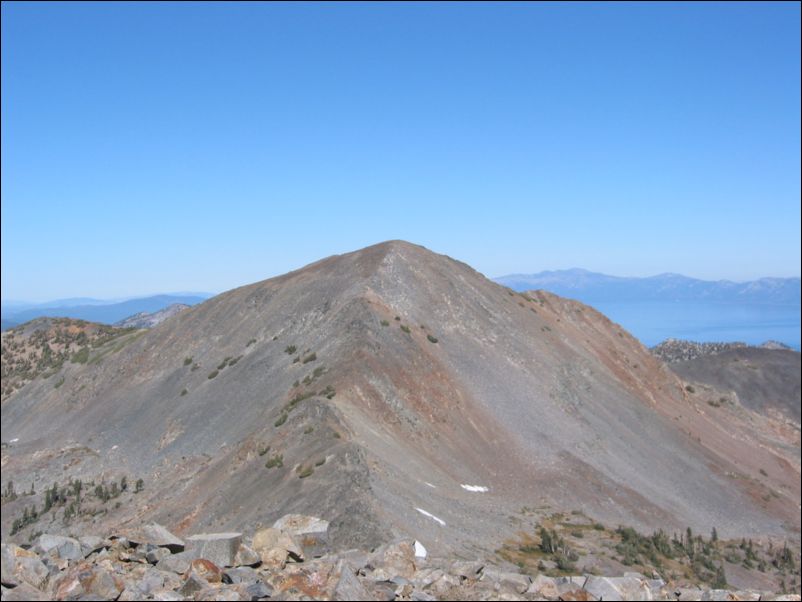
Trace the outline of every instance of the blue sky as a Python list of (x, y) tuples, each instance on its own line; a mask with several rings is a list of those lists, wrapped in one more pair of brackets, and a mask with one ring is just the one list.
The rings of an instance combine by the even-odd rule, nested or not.
[(707, 279), (800, 275), (800, 7), (799, 3), (669, 4), (210, 4), (13, 4), (2, 4), (2, 298), (37, 300), (73, 296), (113, 297), (176, 290), (223, 290), (276, 275), (319, 258), (399, 237), (461, 259), (488, 275), (577, 267), (620, 275), (649, 275), (670, 271)]

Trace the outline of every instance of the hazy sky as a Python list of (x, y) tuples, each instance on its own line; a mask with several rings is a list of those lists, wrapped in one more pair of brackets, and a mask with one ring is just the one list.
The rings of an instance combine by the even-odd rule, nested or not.
[(349, 251), (386, 239), (403, 238), (465, 261), (488, 275), (577, 267), (619, 275), (649, 275), (669, 271), (709, 279), (800, 275), (800, 7), (799, 3), (669, 4), (232, 4), (12, 4), (2, 4), (2, 298), (35, 300), (73, 296), (113, 297), (176, 290), (219, 291), (276, 275), (327, 255)]

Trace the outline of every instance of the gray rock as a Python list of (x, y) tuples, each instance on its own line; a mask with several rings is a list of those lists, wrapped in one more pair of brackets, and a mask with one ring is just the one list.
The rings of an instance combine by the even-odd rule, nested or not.
[(261, 557), (255, 550), (243, 543), (240, 546), (235, 557), (235, 566), (248, 566), (250, 567), (259, 565), (261, 562)]
[(411, 600), (424, 602), (435, 601), (438, 599), (432, 595), (422, 591), (415, 589), (417, 590), (413, 590), (409, 596)]
[(247, 567), (242, 567), (228, 568), (223, 571), (223, 580), (229, 583), (250, 583), (255, 582), (260, 579), (259, 574), (253, 568), (245, 566)]
[(19, 584), (14, 574), (16, 559), (14, 551), (14, 544), (0, 544), (0, 584), (7, 586), (15, 586)]
[(116, 600), (124, 588), (122, 580), (101, 566), (93, 565), (87, 562), (80, 562), (58, 577), (53, 584), (52, 589), (55, 598), (60, 600), (67, 599), (85, 599), (90, 598), (108, 600)]
[(124, 531), (120, 534), (125, 538), (132, 543), (138, 545), (151, 544), (155, 546), (168, 548), (172, 552), (176, 553), (185, 550), (185, 542), (183, 541), (161, 525), (155, 523), (142, 526), (136, 529)]
[(165, 558), (171, 555), (170, 550), (165, 547), (154, 547), (145, 553), (145, 558), (149, 564), (156, 564)]
[(210, 534), (199, 534), (188, 537), (186, 541), (187, 549), (195, 554), (199, 558), (204, 558), (209, 560), (221, 567), (234, 566), (236, 561), (236, 556), (242, 542), (242, 533), (212, 533)]
[(303, 551), (300, 546), (291, 535), (274, 528), (266, 528), (258, 531), (254, 536), (252, 544), (253, 550), (259, 555), (262, 562), (268, 566), (276, 566), (283, 567), (287, 559), (288, 555), (292, 555), (297, 559), (303, 559)]
[(648, 601), (652, 600), (652, 596), (651, 591), (642, 577), (603, 577), (591, 575), (587, 579), (584, 589), (598, 598), (605, 600), (639, 600)]
[(320, 518), (296, 514), (290, 514), (282, 517), (275, 522), (273, 527), (293, 537), (301, 546), (306, 557), (320, 557), (330, 551), (328, 535), (329, 522)]
[(734, 595), (732, 591), (721, 589), (713, 589), (704, 592), (701, 597), (701, 601), (726, 601), (741, 600), (741, 598)]
[(253, 600), (258, 600), (264, 598), (271, 597), (273, 594), (273, 588), (261, 579), (253, 583), (245, 584), (240, 584), (244, 589), (244, 593), (248, 596), (244, 599)]
[(141, 589), (135, 584), (128, 584), (123, 590), (118, 598), (118, 602), (133, 602), (145, 599), (149, 594)]
[(13, 573), (14, 577), (18, 583), (26, 583), (37, 589), (42, 589), (50, 574), (46, 565), (37, 557), (29, 552), (21, 549), (27, 555), (16, 555)]
[(677, 588), (674, 593), (677, 600), (683, 601), (699, 601), (702, 599), (703, 591), (697, 588)]
[(561, 594), (553, 578), (540, 574), (535, 577), (525, 593), (541, 598), (553, 598), (555, 599)]
[(415, 574), (416, 568), (414, 553), (414, 540), (399, 540), (379, 547), (370, 557), (369, 562), (375, 567), (371, 579), (388, 581), (397, 576), (410, 578)]
[(458, 561), (452, 563), (450, 566), (449, 572), (454, 575), (467, 579), (474, 579), (478, 578), (480, 573), (484, 567), (484, 564), (478, 561)]
[(346, 562), (340, 562), (337, 567), (340, 573), (340, 577), (334, 590), (334, 600), (368, 600), (370, 597), (367, 591), (357, 577), (355, 570), (351, 565)]
[(68, 560), (79, 560), (84, 558), (84, 554), (80, 542), (76, 539), (58, 535), (46, 534), (42, 534), (35, 541), (32, 550), (41, 554)]
[(172, 590), (166, 589), (161, 589), (163, 590), (158, 590), (151, 593), (153, 600), (161, 601), (166, 602), (176, 602), (181, 601), (185, 598), (178, 593)]
[(197, 555), (192, 551), (185, 551), (176, 554), (172, 554), (162, 559), (156, 564), (156, 568), (165, 571), (181, 574), (185, 573), (189, 568), (191, 561), (197, 558)]
[(532, 582), (528, 576), (518, 573), (507, 572), (488, 567), (485, 567), (480, 578), (483, 581), (488, 580), (494, 583), (498, 583), (501, 588), (508, 589), (520, 594), (526, 592)]
[(12, 602), (34, 602), (50, 600), (51, 599), (46, 593), (39, 590), (26, 583), (22, 583), (12, 589), (3, 588), (2, 600)]
[(183, 597), (194, 597), (195, 594), (207, 588), (208, 582), (200, 576), (194, 573), (189, 573), (180, 588), (176, 591)]
[(110, 542), (100, 537), (94, 536), (82, 536), (78, 538), (84, 556), (85, 558), (93, 553), (98, 552), (109, 547)]

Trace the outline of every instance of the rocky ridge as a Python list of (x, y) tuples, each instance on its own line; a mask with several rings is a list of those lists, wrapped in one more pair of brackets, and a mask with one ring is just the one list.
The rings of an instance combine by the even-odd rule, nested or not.
[[(651, 352), (657, 357), (668, 363), (673, 363), (692, 360), (702, 356), (715, 355), (731, 350), (749, 347), (745, 342), (707, 342), (703, 343), (670, 338), (651, 348)], [(781, 349), (790, 350), (788, 346), (776, 341), (767, 341), (762, 344), (754, 347), (765, 349)]]
[(41, 533), (30, 546), (2, 543), (2, 600), (448, 600), (801, 600), (799, 595), (746, 590), (709, 589), (665, 582), (658, 574), (647, 576), (633, 571), (614, 577), (585, 574), (550, 577), (543, 574), (528, 575), (506, 566), (478, 560), (431, 557), (419, 541), (401, 538), (368, 551), (355, 549), (332, 553), (328, 544), (328, 521), (304, 515), (287, 515), (246, 539), (242, 533), (201, 533), (181, 539), (159, 524), (149, 524), (111, 534), (108, 538), (90, 536), (74, 537)]
[(163, 309), (153, 312), (140, 312), (114, 323), (114, 326), (118, 328), (151, 328), (174, 316), (190, 307), (189, 305), (180, 303), (174, 303)]

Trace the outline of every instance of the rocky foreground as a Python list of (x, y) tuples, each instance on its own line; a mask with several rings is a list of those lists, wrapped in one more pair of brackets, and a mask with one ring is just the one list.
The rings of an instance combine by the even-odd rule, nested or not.
[(333, 554), (329, 548), (328, 521), (308, 516), (288, 515), (246, 540), (241, 533), (210, 533), (193, 535), (182, 540), (158, 524), (117, 532), (106, 539), (90, 536), (76, 538), (41, 533), (28, 548), (2, 543), (2, 600), (407, 600), (801, 600), (799, 595), (776, 595), (766, 592), (674, 587), (655, 574), (650, 578), (636, 572), (614, 577), (583, 575), (556, 577), (532, 576), (476, 561), (432, 558), (417, 540), (398, 540), (371, 551), (351, 550)]

